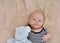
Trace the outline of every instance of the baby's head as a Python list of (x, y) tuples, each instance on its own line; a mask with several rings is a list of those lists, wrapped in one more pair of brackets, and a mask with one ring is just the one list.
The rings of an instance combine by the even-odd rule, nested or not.
[(30, 14), (29, 18), (28, 23), (31, 27), (33, 29), (38, 29), (42, 28), (45, 20), (44, 12), (40, 9), (39, 11), (39, 9), (34, 11)]

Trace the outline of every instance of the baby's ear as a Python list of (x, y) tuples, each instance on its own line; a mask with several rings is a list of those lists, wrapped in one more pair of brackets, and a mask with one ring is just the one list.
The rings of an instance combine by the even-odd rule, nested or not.
[(28, 26), (26, 26), (27, 31), (30, 32), (31, 30), (32, 29)]

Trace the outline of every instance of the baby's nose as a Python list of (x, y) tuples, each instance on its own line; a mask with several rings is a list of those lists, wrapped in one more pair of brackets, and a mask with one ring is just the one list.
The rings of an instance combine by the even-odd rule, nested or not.
[(36, 25), (38, 22), (39, 21), (35, 21)]

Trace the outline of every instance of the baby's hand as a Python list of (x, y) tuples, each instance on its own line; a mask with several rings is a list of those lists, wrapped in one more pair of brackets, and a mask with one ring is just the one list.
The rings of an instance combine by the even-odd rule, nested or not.
[(46, 34), (48, 35), (45, 35), (42, 37), (43, 41), (47, 41), (51, 38), (51, 34)]

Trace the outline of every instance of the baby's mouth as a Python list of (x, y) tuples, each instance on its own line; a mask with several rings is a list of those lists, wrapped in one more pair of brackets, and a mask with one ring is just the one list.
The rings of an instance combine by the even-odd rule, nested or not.
[(35, 24), (33, 25), (37, 25), (39, 24)]

